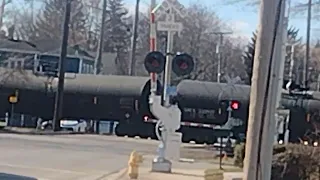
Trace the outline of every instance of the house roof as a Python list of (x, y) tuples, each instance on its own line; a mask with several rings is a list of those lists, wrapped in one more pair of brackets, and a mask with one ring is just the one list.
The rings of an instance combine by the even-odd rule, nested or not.
[[(37, 53), (55, 55), (59, 56), (60, 54), (60, 49), (61, 41), (59, 40), (48, 40), (48, 39), (33, 41), (32, 42), (15, 40), (1, 39), (0, 42), (0, 51), (16, 52), (19, 53), (19, 52), (24, 53), (33, 53), (31, 54)], [(73, 56), (80, 57), (78, 56), (84, 57), (84, 58), (93, 60), (94, 56), (91, 55), (78, 45), (73, 45), (75, 46), (69, 46), (67, 50), (68, 54), (68, 56)]]

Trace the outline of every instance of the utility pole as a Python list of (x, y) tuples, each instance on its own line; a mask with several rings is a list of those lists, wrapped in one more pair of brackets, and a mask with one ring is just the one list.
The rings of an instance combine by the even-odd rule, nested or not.
[[(279, 1), (277, 0), (261, 0), (260, 6), (259, 21), (256, 45), (256, 52), (254, 58), (253, 75), (250, 96), (249, 114), (247, 135), (244, 165), (244, 173), (243, 180), (270, 180), (265, 177), (265, 167), (263, 164), (265, 160), (261, 153), (261, 148), (271, 148), (273, 147), (261, 147), (263, 143), (261, 143), (263, 131), (262, 127), (264, 127), (264, 121), (268, 121), (269, 119), (264, 120), (264, 115), (267, 116), (268, 110), (266, 113), (266, 106), (269, 100), (268, 97), (271, 94), (267, 91), (268, 87), (269, 79), (272, 75), (270, 71), (273, 39), (275, 27), (275, 20), (276, 8)], [(277, 81), (273, 83), (279, 84)], [(274, 81), (277, 78), (273, 78)]]
[(102, 53), (104, 40), (104, 34), (105, 20), (106, 14), (107, 0), (103, 0), (102, 11), (101, 21), (100, 32), (99, 42), (98, 46), (97, 53), (95, 61), (95, 74), (99, 74), (101, 73), (102, 63), (101, 61), (102, 57)]
[(130, 65), (129, 74), (130, 76), (134, 76), (136, 71), (135, 67), (136, 61), (135, 57), (137, 38), (138, 33), (137, 31), (139, 19), (139, 8), (140, 0), (136, 0), (135, 15), (133, 27), (133, 34), (131, 42), (131, 47), (130, 60), (131, 64)]
[(71, 8), (71, 1), (73, 0), (66, 0), (65, 3), (66, 9), (65, 7), (65, 12), (63, 28), (63, 33), (62, 40), (60, 57), (59, 62), (59, 68), (58, 87), (57, 92), (55, 97), (55, 101), (53, 123), (53, 131), (59, 131), (60, 129), (60, 119), (62, 118), (63, 102), (64, 81), (65, 77), (65, 61), (67, 54), (68, 39), (69, 33), (69, 27)]
[(295, 44), (290, 44), (290, 60), (289, 75), (289, 81), (292, 82), (293, 80), (294, 65), (295, 53), (296, 48), (294, 47), (298, 44), (293, 43)]
[(217, 45), (216, 46), (216, 54), (218, 58), (218, 62), (217, 75), (217, 82), (220, 83), (221, 81), (221, 71), (222, 55), (221, 48), (223, 45), (224, 35), (228, 34), (232, 34), (232, 32), (213, 32), (212, 34), (220, 35), (219, 36), (219, 40)]
[(304, 88), (307, 88), (308, 86), (308, 78), (309, 80), (308, 71), (309, 66), (310, 50), (310, 41), (311, 23), (311, 16), (312, 4), (312, 0), (308, 0), (307, 18), (307, 24), (306, 41), (306, 49), (304, 61), (304, 67), (303, 78), (303, 82)]
[(286, 0), (278, 0), (276, 4), (278, 4), (281, 2), (280, 7), (277, 5), (277, 11), (273, 16), (277, 16), (275, 20), (276, 27), (275, 28), (277, 31), (274, 44), (272, 48), (273, 53), (271, 54), (273, 55), (270, 69), (271, 69), (269, 76), (269, 81), (267, 85), (266, 100), (264, 107), (264, 111), (262, 115), (262, 131), (259, 150), (261, 169), (261, 180), (271, 180), (271, 172), (273, 152), (273, 145), (279, 141), (274, 136), (276, 133), (276, 114), (278, 109), (280, 109), (281, 94), (282, 90), (284, 69), (286, 49), (287, 35), (287, 21), (285, 13)]

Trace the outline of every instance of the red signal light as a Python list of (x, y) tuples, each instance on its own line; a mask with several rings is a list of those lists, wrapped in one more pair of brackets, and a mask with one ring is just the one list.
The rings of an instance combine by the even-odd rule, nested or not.
[(159, 62), (157, 60), (153, 60), (151, 64), (152, 64), (153, 67), (159, 67)]
[(180, 68), (184, 70), (188, 68), (188, 67), (187, 63), (184, 63), (184, 62), (180, 64)]
[(239, 109), (239, 102), (237, 101), (231, 101), (231, 105), (230, 105), (233, 110), (235, 110)]

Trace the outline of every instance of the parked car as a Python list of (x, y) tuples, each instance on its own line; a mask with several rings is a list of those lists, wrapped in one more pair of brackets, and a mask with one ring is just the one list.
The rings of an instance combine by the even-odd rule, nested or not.
[[(64, 130), (76, 132), (86, 132), (88, 124), (87, 123), (85, 120), (75, 120), (65, 119), (60, 121), (60, 126), (62, 130)], [(43, 121), (41, 124), (41, 129), (44, 130), (51, 130), (53, 127), (53, 121), (51, 120), (47, 121)]]

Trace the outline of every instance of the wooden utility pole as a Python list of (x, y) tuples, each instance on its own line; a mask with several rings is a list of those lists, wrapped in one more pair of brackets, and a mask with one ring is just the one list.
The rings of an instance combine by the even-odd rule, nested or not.
[(55, 131), (59, 131), (60, 129), (60, 121), (62, 117), (63, 105), (64, 82), (65, 78), (65, 61), (67, 54), (68, 41), (69, 33), (69, 27), (71, 8), (71, 1), (73, 0), (66, 0), (65, 3), (66, 8), (65, 11), (63, 29), (63, 33), (62, 40), (60, 57), (59, 62), (59, 70), (58, 85), (57, 92), (55, 98), (54, 114), (53, 121), (53, 130)]
[(131, 43), (130, 64), (129, 75), (133, 76), (137, 73), (135, 73), (136, 68), (135, 70), (136, 61), (135, 57), (136, 47), (138, 32), (137, 33), (139, 18), (139, 8), (140, 0), (136, 0), (135, 14), (133, 28), (133, 33)]
[(264, 117), (263, 116), (265, 108), (267, 101), (267, 88), (268, 78), (270, 78), (270, 71), (273, 39), (275, 27), (275, 20), (277, 5), (280, 2), (277, 0), (261, 0), (260, 7), (259, 20), (257, 38), (255, 49), (256, 51), (254, 58), (253, 72), (251, 89), (250, 96), (249, 116), (248, 123), (245, 158), (244, 161), (244, 180), (267, 180), (269, 179), (264, 179), (262, 171), (263, 167), (261, 165), (264, 160), (260, 153), (261, 148), (261, 144), (263, 129), (262, 130)]
[(275, 142), (274, 136), (276, 132), (276, 112), (280, 105), (282, 87), (283, 83), (283, 78), (285, 59), (285, 50), (287, 38), (287, 29), (285, 19), (285, 0), (279, 1), (282, 5), (277, 7), (277, 12), (275, 13), (277, 25), (276, 29), (277, 31), (275, 42), (273, 46), (273, 57), (271, 65), (271, 70), (269, 76), (269, 81), (267, 85), (268, 89), (266, 101), (265, 103), (263, 116), (262, 133), (259, 152), (261, 167), (261, 172), (259, 176), (259, 180), (271, 180), (271, 172), (273, 152), (273, 146)]

